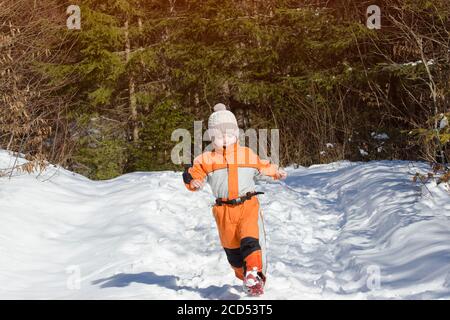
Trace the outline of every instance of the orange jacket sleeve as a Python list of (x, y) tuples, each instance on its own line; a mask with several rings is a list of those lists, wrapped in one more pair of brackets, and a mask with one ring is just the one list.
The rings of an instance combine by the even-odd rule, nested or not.
[(278, 165), (270, 163), (270, 161), (268, 160), (264, 160), (262, 159), (257, 155), (249, 148), (250, 155), (250, 159), (253, 159), (253, 161), (256, 161), (256, 166), (259, 171), (261, 175), (269, 176), (276, 180), (280, 178), (280, 176), (278, 173)]
[(206, 176), (207, 174), (203, 168), (202, 162), (203, 156), (204, 155), (200, 155), (194, 159), (193, 164), (186, 167), (185, 166), (185, 170), (183, 174), (183, 180), (185, 185), (188, 190), (193, 191), (197, 191), (197, 189), (193, 188), (191, 188), (190, 183), (193, 180), (203, 180)]

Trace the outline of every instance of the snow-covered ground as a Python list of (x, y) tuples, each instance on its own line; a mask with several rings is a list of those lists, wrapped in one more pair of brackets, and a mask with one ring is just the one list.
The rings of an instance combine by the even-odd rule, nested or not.
[[(236, 299), (245, 298), (220, 246), (210, 207), (213, 201), (208, 187), (197, 193), (185, 191), (180, 172), (137, 172), (106, 181), (97, 182), (51, 165), (43, 174), (14, 174), (13, 178), (0, 177), (0, 298), (45, 299)], [(450, 196), (444, 185), (436, 186), (434, 182), (423, 186), (411, 182), (411, 176), (417, 171), (426, 172), (426, 163), (399, 161), (379, 161), (360, 163), (342, 161), (330, 164), (287, 169), (290, 175), (285, 182), (260, 181), (257, 189), (266, 193), (260, 197), (265, 218), (268, 262), (268, 280), (264, 299), (319, 299), (450, 298)], [(10, 167), (15, 159), (5, 151), (0, 151), (0, 168)]]

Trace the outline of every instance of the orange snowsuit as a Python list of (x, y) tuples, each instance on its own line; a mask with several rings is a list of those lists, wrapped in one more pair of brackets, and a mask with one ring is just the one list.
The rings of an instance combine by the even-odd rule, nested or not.
[[(235, 143), (229, 147), (204, 153), (195, 158), (192, 166), (188, 167), (183, 174), (183, 179), (186, 186), (190, 191), (196, 191), (189, 185), (192, 179), (202, 180), (206, 178), (212, 190), (214, 196), (223, 200), (230, 200), (243, 196), (248, 192), (255, 192), (254, 178), (258, 175), (266, 175), (278, 180), (278, 167), (266, 160), (261, 160), (251, 149)], [(237, 277), (242, 280), (246, 271), (256, 267), (259, 273), (265, 278), (265, 260), (260, 243), (262, 228), (262, 220), (258, 198), (254, 196), (242, 203), (234, 205), (226, 204), (214, 205), (212, 211), (217, 225), (221, 243), (226, 253), (228, 261), (233, 268)]]

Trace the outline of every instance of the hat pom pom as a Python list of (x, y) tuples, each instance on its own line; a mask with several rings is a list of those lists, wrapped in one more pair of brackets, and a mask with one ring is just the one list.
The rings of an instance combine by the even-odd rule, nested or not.
[(219, 103), (215, 105), (214, 108), (214, 112), (220, 111), (224, 111), (227, 110), (226, 106), (224, 104), (220, 103)]

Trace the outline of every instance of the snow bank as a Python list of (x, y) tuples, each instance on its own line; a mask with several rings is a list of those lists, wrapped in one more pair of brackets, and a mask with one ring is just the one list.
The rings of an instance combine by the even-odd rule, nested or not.
[[(0, 298), (57, 299), (245, 299), (220, 246), (211, 211), (213, 200), (208, 188), (195, 193), (185, 190), (179, 172), (137, 172), (106, 181), (94, 181), (60, 168), (51, 166), (41, 174), (15, 174), (11, 179), (0, 177)], [(398, 161), (376, 161), (365, 163), (343, 162), (287, 169), (290, 175), (285, 182), (260, 181), (257, 189), (267, 193), (260, 196), (266, 223), (268, 254), (268, 281), (264, 298), (270, 299), (439, 298), (450, 298), (450, 201), (448, 190), (432, 183), (422, 187), (411, 182), (411, 176), (417, 171), (427, 171), (427, 164)], [(0, 168), (11, 167), (15, 157), (0, 150)]]

